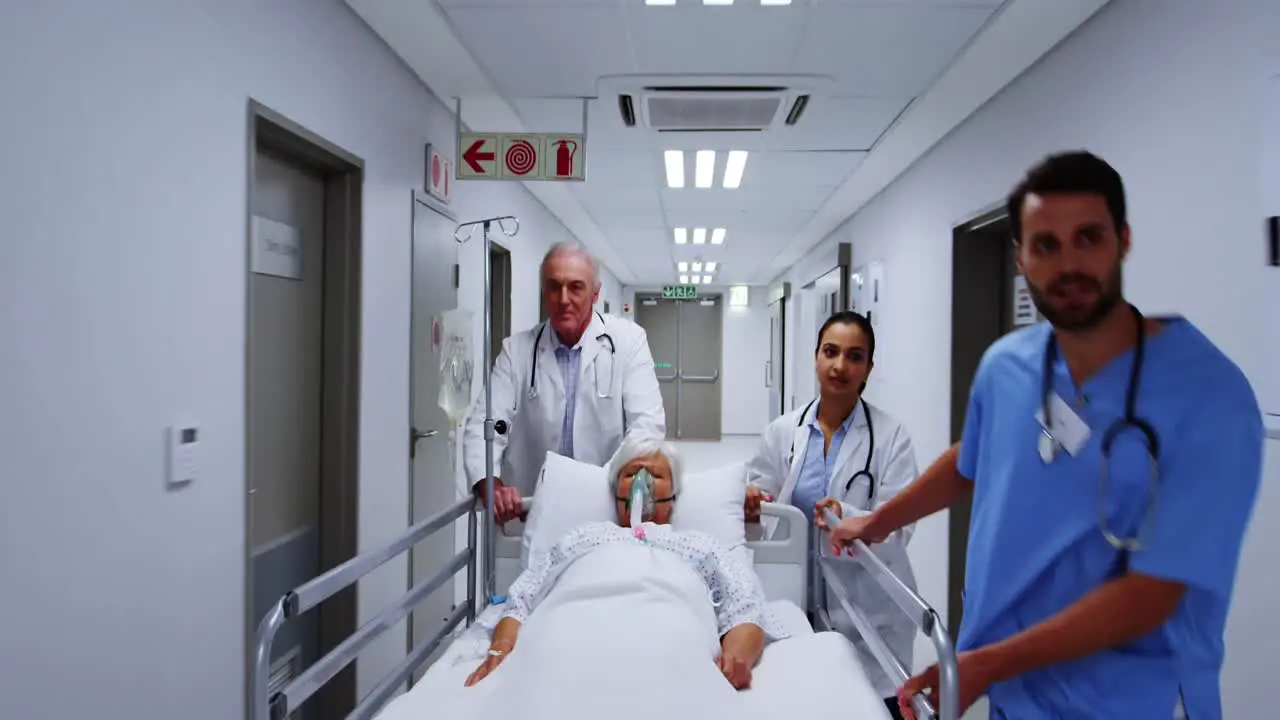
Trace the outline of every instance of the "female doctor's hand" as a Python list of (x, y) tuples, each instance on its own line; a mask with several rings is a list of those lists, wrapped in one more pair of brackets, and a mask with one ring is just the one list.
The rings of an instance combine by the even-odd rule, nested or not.
[(744, 505), (745, 522), (758, 522), (761, 516), (761, 506), (763, 502), (773, 502), (773, 497), (759, 487), (749, 486), (746, 489)]

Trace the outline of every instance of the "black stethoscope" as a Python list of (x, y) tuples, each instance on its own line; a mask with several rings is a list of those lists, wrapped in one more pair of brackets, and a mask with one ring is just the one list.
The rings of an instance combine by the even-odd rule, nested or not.
[[(868, 482), (868, 503), (874, 502), (877, 487), (875, 478), (870, 469), (874, 454), (874, 429), (868, 405), (865, 401), (860, 399), (859, 403), (863, 407), (868, 436), (868, 450), (863, 469), (854, 473), (845, 483), (844, 495), (848, 494), (854, 482), (861, 477), (866, 477)], [(818, 400), (816, 398), (808, 403), (800, 415), (796, 428), (803, 427), (806, 415)], [(795, 440), (793, 436), (788, 462), (788, 468), (794, 460)]]
[[(603, 345), (607, 342), (611, 358), (609, 370), (609, 378), (603, 393), (601, 392), (599, 362), (594, 363), (594, 377), (596, 388), (596, 398), (605, 399), (612, 397), (612, 358), (616, 353), (616, 348), (612, 337), (607, 332), (603, 332), (595, 338)], [(538, 397), (537, 378), (538, 353), (541, 340), (545, 332), (548, 323), (544, 321), (538, 332), (531, 352), (532, 356), (531, 372), (527, 394), (529, 399), (533, 400)], [(595, 314), (600, 318), (602, 325), (606, 325), (604, 316), (598, 310)]]
[[(1136, 403), (1144, 360), (1146, 336), (1144, 315), (1134, 306), (1129, 305), (1137, 324), (1137, 339), (1131, 371), (1125, 393), (1124, 415), (1109, 426), (1101, 439), (1101, 465), (1099, 479), (1099, 529), (1110, 544), (1117, 549), (1131, 551), (1141, 549), (1140, 537), (1124, 538), (1115, 535), (1108, 529), (1107, 508), (1109, 477), (1109, 461), (1112, 448), (1120, 434), (1129, 429), (1136, 429), (1141, 434), (1149, 462), (1149, 485), (1146, 511), (1143, 528), (1147, 528), (1152, 521), (1159, 489), (1159, 436), (1151, 424), (1136, 413)], [(1052, 435), (1051, 398), (1053, 391), (1054, 366), (1057, 358), (1057, 344), (1054, 334), (1050, 331), (1045, 353), (1042, 377), (1042, 408), (1043, 420), (1038, 446), (1040, 457), (1045, 464), (1053, 463), (1064, 446)]]

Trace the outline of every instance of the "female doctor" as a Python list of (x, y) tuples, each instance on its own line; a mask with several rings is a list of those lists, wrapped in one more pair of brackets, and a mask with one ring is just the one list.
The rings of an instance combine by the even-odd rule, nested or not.
[[(820, 329), (815, 354), (815, 367), (821, 395), (800, 410), (781, 415), (765, 429), (759, 451), (748, 465), (746, 507), (747, 521), (758, 521), (762, 500), (795, 505), (813, 522), (816, 509), (826, 506), (842, 517), (865, 516), (917, 479), (917, 469), (908, 433), (894, 418), (860, 399), (873, 365), (875, 338), (869, 319), (857, 312), (846, 311), (833, 314)], [(851, 562), (841, 569), (852, 597), (904, 665), (911, 669), (915, 626), (863, 567)], [(892, 715), (900, 719), (895, 682), (885, 675), (829, 589), (827, 605), (833, 624), (855, 644), (868, 676)], [(896, 531), (873, 550), (897, 576), (914, 589), (916, 580), (905, 549), (914, 528), (908, 525)]]

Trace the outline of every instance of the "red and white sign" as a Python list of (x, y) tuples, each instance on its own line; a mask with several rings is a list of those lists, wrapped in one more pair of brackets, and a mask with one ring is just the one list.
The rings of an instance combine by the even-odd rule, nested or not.
[(498, 154), (501, 143), (501, 136), (496, 134), (484, 134), (463, 133), (459, 134), (459, 145), (458, 179), (494, 179), (498, 174)]
[(501, 134), (496, 133), (459, 133), (457, 179), (493, 179), (513, 181), (584, 181), (586, 158), (585, 138), (582, 134), (554, 133)]
[(585, 180), (585, 154), (582, 134), (567, 134), (562, 136), (544, 135), (544, 179), (553, 180)]
[(426, 145), (426, 187), (429, 195), (446, 204), (450, 202), (453, 180), (453, 167), (452, 162), (439, 153), (438, 149), (430, 144)]
[(502, 138), (502, 156), (500, 157), (499, 176), (505, 179), (537, 179), (541, 178), (542, 150), (541, 138), (536, 136), (509, 135)]

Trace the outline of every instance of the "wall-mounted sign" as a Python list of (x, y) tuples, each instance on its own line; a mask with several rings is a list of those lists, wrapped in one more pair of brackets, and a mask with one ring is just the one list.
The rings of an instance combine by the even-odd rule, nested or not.
[(453, 163), (442, 155), (438, 148), (428, 143), (425, 150), (425, 174), (424, 185), (428, 194), (446, 205), (451, 199), (454, 168)]
[(676, 299), (697, 299), (697, 286), (693, 285), (663, 285), (661, 295), (663, 300)]
[(477, 133), (459, 132), (457, 177), (462, 180), (481, 179), (528, 181), (585, 181), (586, 148), (584, 135), (573, 133), (533, 133), (521, 134)]
[(302, 279), (303, 264), (301, 236), (299, 230), (289, 225), (255, 215), (252, 220), (252, 238), (251, 269), (253, 273), (298, 280)]

